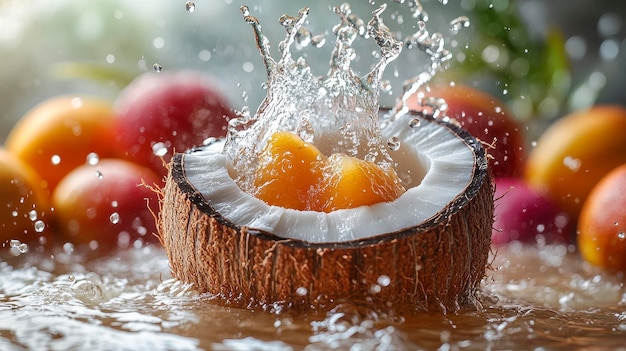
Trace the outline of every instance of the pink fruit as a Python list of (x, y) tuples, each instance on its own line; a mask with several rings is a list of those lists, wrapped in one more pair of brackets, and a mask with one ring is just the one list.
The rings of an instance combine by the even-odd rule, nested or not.
[(115, 125), (116, 136), (115, 141), (116, 147), (121, 157), (150, 168), (160, 175), (165, 176), (167, 172), (164, 162), (169, 162), (173, 152), (182, 152), (191, 147), (201, 144), (206, 138), (226, 135), (227, 122), (233, 115), (225, 98), (200, 73), (189, 71), (181, 72), (148, 72), (137, 78), (122, 91), (114, 106), (117, 117)]
[(512, 241), (518, 241), (526, 243), (535, 243), (539, 235), (543, 236), (546, 243), (569, 243), (573, 226), (567, 215), (556, 205), (546, 197), (529, 187), (522, 178), (496, 178), (495, 205), (495, 220), (492, 233), (492, 245), (501, 246)]

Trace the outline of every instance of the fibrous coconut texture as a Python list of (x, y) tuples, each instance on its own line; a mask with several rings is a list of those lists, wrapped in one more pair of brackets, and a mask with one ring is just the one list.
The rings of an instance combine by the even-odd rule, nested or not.
[(466, 132), (451, 124), (430, 120), (458, 136), (473, 152), (475, 166), (467, 187), (435, 215), (409, 228), (353, 241), (324, 243), (282, 238), (265, 231), (236, 225), (215, 211), (210, 202), (188, 180), (185, 173), (185, 154), (177, 154), (173, 159), (164, 192), (159, 221), (160, 237), (169, 257), (173, 275), (184, 282), (191, 283), (201, 292), (205, 292), (214, 301), (231, 306), (250, 308), (330, 309), (340, 302), (356, 301), (404, 312), (434, 310), (455, 310), (472, 300), (477, 287), (485, 274), (489, 252), (493, 220), (493, 187), (483, 146)]

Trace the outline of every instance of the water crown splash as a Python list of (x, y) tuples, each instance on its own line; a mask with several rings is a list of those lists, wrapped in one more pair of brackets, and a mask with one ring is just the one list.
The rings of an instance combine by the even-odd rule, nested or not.
[[(388, 6), (383, 4), (372, 12), (372, 19), (366, 24), (352, 12), (348, 3), (332, 8), (341, 21), (332, 29), (336, 39), (330, 61), (330, 68), (327, 74), (319, 77), (312, 74), (310, 67), (302, 56), (294, 59), (289, 49), (306, 34), (304, 40), (311, 38), (310, 33), (303, 26), (309, 13), (309, 8), (302, 8), (295, 18), (284, 14), (279, 21), (286, 31), (288, 36), (279, 44), (280, 58), (277, 62), (271, 57), (269, 41), (263, 33), (258, 19), (251, 15), (247, 5), (239, 8), (244, 18), (253, 28), (257, 46), (267, 71), (267, 94), (253, 117), (247, 109), (242, 110), (237, 118), (231, 119), (224, 149), (224, 153), (230, 161), (231, 170), (240, 187), (245, 191), (253, 194), (254, 172), (249, 171), (257, 168), (259, 154), (272, 134), (277, 131), (289, 131), (297, 134), (306, 142), (314, 144), (325, 155), (340, 153), (375, 163), (386, 170), (395, 166), (388, 150), (394, 150), (382, 138), (379, 111), (379, 94), (382, 76), (387, 65), (399, 56), (404, 46), (410, 49), (416, 47), (428, 54), (431, 59), (430, 68), (406, 84), (402, 102), (411, 94), (427, 83), (452, 55), (443, 48), (443, 36), (437, 32), (431, 36), (425, 29), (426, 14), (418, 1), (408, 1), (413, 17), (418, 18), (418, 32), (403, 41), (398, 39), (384, 23), (381, 16)], [(351, 45), (358, 36), (374, 39), (380, 50), (379, 60), (368, 74), (361, 77), (354, 73), (350, 65), (357, 55)], [(401, 103), (403, 107), (396, 110), (384, 123), (394, 120), (394, 116), (407, 111), (406, 103)], [(317, 44), (324, 42), (315, 37)]]

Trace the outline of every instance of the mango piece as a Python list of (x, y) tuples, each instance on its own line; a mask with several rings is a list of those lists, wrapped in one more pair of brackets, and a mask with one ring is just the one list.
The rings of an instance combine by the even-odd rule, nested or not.
[(260, 155), (260, 161), (254, 184), (257, 190), (256, 197), (271, 205), (300, 210), (307, 210), (315, 207), (311, 200), (314, 196), (313, 192), (320, 182), (322, 176), (320, 164), (324, 158), (320, 151), (313, 145), (305, 142), (296, 134), (288, 132), (275, 132), (270, 138)]
[(334, 154), (327, 158), (313, 145), (305, 142), (295, 134), (288, 132), (276, 132), (271, 136), (261, 154), (254, 184), (257, 190), (255, 195), (266, 203), (287, 208), (325, 212), (373, 204), (385, 201), (393, 201), (402, 194), (405, 190), (393, 169), (385, 170), (376, 164), (342, 154)]
[(384, 170), (376, 164), (342, 154), (333, 154), (327, 159), (324, 183), (325, 190), (321, 195), (322, 210), (326, 212), (342, 209), (371, 205), (381, 202), (393, 201), (401, 195), (405, 190), (393, 169)]

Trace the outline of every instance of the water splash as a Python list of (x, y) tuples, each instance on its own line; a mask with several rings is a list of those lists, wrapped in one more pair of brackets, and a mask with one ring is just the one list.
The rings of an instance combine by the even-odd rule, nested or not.
[[(310, 10), (304, 7), (295, 17), (282, 15), (279, 22), (286, 30), (288, 36), (279, 44), (280, 58), (277, 62), (272, 58), (268, 39), (263, 34), (258, 19), (250, 15), (249, 7), (243, 6), (241, 12), (246, 22), (252, 25), (259, 51), (267, 72), (267, 95), (253, 117), (245, 111), (230, 122), (225, 151), (239, 177), (238, 181), (244, 190), (250, 190), (248, 184), (252, 184), (251, 174), (245, 170), (255, 169), (256, 159), (249, 155), (258, 155), (272, 133), (279, 130), (297, 133), (316, 145), (325, 154), (341, 153), (375, 162), (382, 166), (390, 166), (392, 160), (381, 137), (378, 115), (379, 86), (385, 67), (400, 54), (404, 43), (396, 39), (380, 17), (386, 8), (384, 4), (374, 11), (371, 20), (366, 24), (353, 13), (348, 3), (332, 9), (341, 21), (332, 29), (336, 39), (330, 60), (330, 69), (325, 76), (315, 77), (303, 57), (293, 58), (290, 48), (308, 32), (302, 29)], [(351, 64), (357, 55), (351, 45), (359, 36), (373, 38), (380, 48), (380, 58), (370, 72), (361, 77), (352, 72)]]

